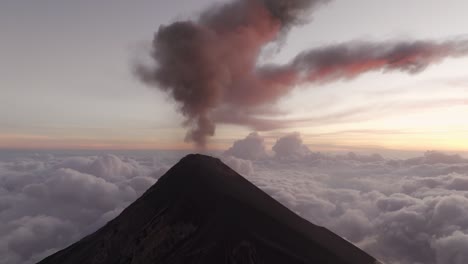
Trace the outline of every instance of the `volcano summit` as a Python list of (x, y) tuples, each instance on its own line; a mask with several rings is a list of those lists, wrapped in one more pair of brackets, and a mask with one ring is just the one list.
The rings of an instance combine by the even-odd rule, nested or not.
[(222, 263), (243, 264), (273, 264), (277, 263), (290, 264), (322, 263), (337, 264), (373, 264), (378, 263), (375, 259), (345, 240), (326, 229), (315, 225), (303, 219), (272, 198), (217, 159), (201, 155), (188, 155), (172, 168), (136, 201), (127, 208), (116, 218), (97, 231), (74, 244), (44, 259), (40, 264), (124, 263), (139, 264), (153, 263), (164, 264), (218, 264)]

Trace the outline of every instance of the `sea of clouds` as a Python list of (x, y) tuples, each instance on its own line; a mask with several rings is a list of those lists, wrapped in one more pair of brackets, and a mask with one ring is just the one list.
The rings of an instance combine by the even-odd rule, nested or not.
[[(377, 154), (367, 155), (350, 153), (346, 154), (324, 154), (311, 151), (303, 144), (299, 134), (291, 134), (279, 139), (271, 150), (267, 150), (260, 135), (253, 133), (246, 138), (238, 141), (226, 152), (216, 154), (226, 163), (289, 208), (312, 222), (330, 229), (386, 263), (393, 264), (468, 264), (468, 160), (458, 155), (450, 155), (434, 151), (429, 151), (416, 158), (398, 160), (385, 158)], [(112, 152), (106, 153), (70, 151), (66, 152), (19, 152), (0, 152), (0, 264), (34, 263), (54, 252), (65, 247), (97, 229), (116, 216), (127, 206), (135, 200), (186, 153), (180, 152)]]

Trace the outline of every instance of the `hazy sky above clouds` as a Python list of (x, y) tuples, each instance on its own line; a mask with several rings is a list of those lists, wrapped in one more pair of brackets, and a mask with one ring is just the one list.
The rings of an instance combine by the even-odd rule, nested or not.
[[(131, 67), (136, 59), (145, 57), (154, 33), (161, 24), (167, 24), (180, 19), (189, 19), (214, 2), (206, 0), (188, 1), (175, 0), (169, 1), (143, 0), (127, 1), (1, 0), (0, 6), (0, 148), (189, 148), (183, 141), (185, 131), (180, 125), (183, 120), (167, 96), (140, 83), (132, 74)], [(353, 80), (315, 86), (311, 89), (298, 89), (280, 102), (279, 108), (287, 113), (284, 118), (304, 118), (308, 120), (287, 129), (265, 132), (266, 136), (295, 131), (302, 132), (306, 144), (323, 148), (340, 146), (363, 147), (380, 147), (415, 150), (436, 149), (460, 151), (468, 149), (468, 123), (464, 121), (468, 111), (468, 58), (446, 60), (417, 75), (370, 73)], [(290, 33), (280, 53), (270, 59), (276, 62), (285, 62), (302, 50), (328, 44), (354, 40), (368, 40), (383, 41), (391, 39), (404, 40), (422, 39), (443, 40), (466, 36), (468, 2), (461, 0), (397, 0), (391, 1), (357, 0), (353, 1), (335, 0), (314, 14), (312, 23), (296, 28)], [(249, 132), (248, 128), (233, 126), (219, 126), (216, 135), (211, 141), (211, 148), (227, 147), (235, 139), (243, 137)]]

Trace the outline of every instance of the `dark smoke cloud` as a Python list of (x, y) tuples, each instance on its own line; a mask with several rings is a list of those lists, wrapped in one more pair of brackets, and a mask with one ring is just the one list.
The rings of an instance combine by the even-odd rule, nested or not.
[(173, 98), (182, 114), (186, 117), (186, 125), (189, 129), (185, 140), (194, 142), (202, 148), (206, 143), (207, 137), (214, 135), (216, 123), (231, 123), (266, 129), (276, 127), (270, 122), (257, 118), (266, 108), (271, 107), (281, 98), (298, 85), (308, 83), (320, 83), (353, 78), (365, 72), (380, 70), (384, 72), (400, 71), (412, 74), (420, 72), (431, 64), (439, 62), (448, 57), (462, 56), (468, 53), (468, 41), (460, 40), (441, 42), (420, 41), (412, 42), (387, 42), (383, 43), (353, 42), (324, 47), (303, 52), (284, 65), (268, 65), (258, 66), (262, 50), (269, 44), (274, 43), (283, 37), (292, 26), (305, 22), (309, 14), (330, 0), (236, 0), (229, 3), (216, 5), (202, 13), (198, 19), (191, 21), (182, 21), (160, 27), (154, 38), (151, 56), (155, 63), (152, 67), (142, 65), (136, 66), (136, 74), (142, 81), (166, 92)]

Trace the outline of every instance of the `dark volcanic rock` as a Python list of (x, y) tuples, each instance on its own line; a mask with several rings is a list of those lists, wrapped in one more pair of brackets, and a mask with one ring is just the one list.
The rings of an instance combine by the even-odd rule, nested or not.
[(375, 259), (335, 234), (322, 227), (314, 225), (298, 216), (249, 182), (217, 159), (200, 155), (189, 155), (183, 159), (169, 171), (139, 199), (127, 208), (116, 218), (99, 230), (67, 248), (43, 260), (40, 264), (96, 264), (100, 263), (119, 264), (144, 264), (148, 263), (169, 264), (223, 264), (268, 264), (272, 263), (291, 264), (308, 263), (327, 264), (374, 264)]

